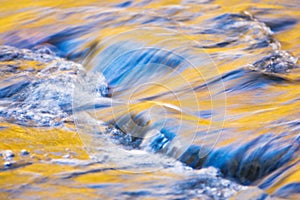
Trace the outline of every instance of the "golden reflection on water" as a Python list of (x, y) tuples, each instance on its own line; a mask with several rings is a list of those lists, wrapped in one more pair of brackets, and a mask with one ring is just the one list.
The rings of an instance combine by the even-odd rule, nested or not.
[[(299, 116), (300, 101), (288, 102), (300, 97), (300, 84), (293, 82), (285, 85), (275, 84), (268, 87), (269, 93), (278, 95), (264, 96), (259, 104), (255, 98), (255, 91), (245, 91), (227, 96), (226, 109), (227, 115), (231, 117), (225, 121), (224, 127), (237, 131), (229, 135), (225, 134), (218, 145), (222, 146), (246, 137), (253, 137), (273, 131), (279, 133), (287, 130), (285, 126), (277, 125), (275, 121), (285, 116), (287, 120), (291, 116)], [(92, 5), (98, 7), (104, 6), (104, 10), (110, 11), (105, 6), (119, 1), (99, 1), (95, 0), (79, 1), (70, 0), (58, 1), (46, 0), (40, 1), (21, 0), (1, 1), (0, 13), (0, 34), (15, 30), (20, 30), (20, 36), (24, 38), (34, 34), (34, 39), (42, 37), (57, 24), (57, 29), (63, 29), (65, 25), (79, 24), (84, 22), (83, 18), (92, 14), (81, 12), (73, 16), (60, 19), (56, 18), (50, 14), (68, 8), (77, 8)], [(67, 149), (73, 152), (74, 158), (86, 160), (88, 156), (77, 133), (73, 131), (58, 129), (47, 129), (23, 127), (6, 123), (1, 123), (0, 136), (0, 150), (10, 149), (17, 154), (23, 149), (27, 149), (34, 160), (45, 160), (61, 158)], [(40, 181), (44, 177), (50, 177), (56, 173), (78, 170), (74, 166), (50, 164), (46, 162), (38, 162), (27, 166), (10, 170), (3, 169), (0, 173), (0, 184), (2, 189), (22, 189), (22, 185)], [(248, 10), (254, 14), (261, 9), (274, 9), (266, 15), (259, 15), (260, 18), (283, 18), (288, 15), (300, 21), (300, 10), (291, 8), (287, 9), (283, 5), (285, 1), (280, 3), (270, 0), (252, 1), (230, 0), (217, 0), (212, 4), (221, 6), (223, 12), (239, 12)], [(45, 197), (49, 196), (49, 189), (56, 189), (52, 197), (63, 198), (68, 193), (81, 198), (88, 198), (101, 197), (94, 189), (81, 187), (66, 187), (66, 185), (55, 185), (55, 182), (41, 183), (41, 187), (38, 191), (30, 190), (25, 191), (24, 196), (34, 196), (39, 195)], [(282, 32), (275, 34), (275, 38), (281, 43), (282, 49), (289, 50), (296, 56), (300, 56), (300, 23), (297, 23), (294, 27)], [(106, 183), (127, 182), (127, 178), (121, 178), (127, 174), (121, 171), (110, 171), (90, 174), (76, 178), (75, 181), (79, 183)], [(300, 182), (300, 164), (280, 176), (282, 180), (271, 187), (267, 192), (272, 193), (285, 184), (295, 182)], [(141, 8), (128, 8), (132, 12), (137, 12), (141, 10), (154, 10), (175, 4), (180, 4), (179, 0), (167, 0), (150, 3)], [(249, 58), (243, 58), (227, 63), (216, 63), (221, 74), (228, 72), (248, 62)], [(93, 37), (101, 40), (113, 34), (133, 29), (134, 24), (120, 27), (111, 27), (103, 29), (100, 35)], [(211, 15), (213, 16), (220, 12), (216, 7), (204, 5), (192, 5), (188, 10), (194, 13), (202, 9), (211, 9)], [(208, 92), (198, 93), (198, 98), (203, 100), (200, 104), (210, 108), (210, 99), (206, 97)], [(234, 51), (233, 47), (213, 48), (204, 50), (210, 54), (215, 52)], [(187, 20), (186, 24), (197, 24), (210, 16)], [(30, 67), (35, 69), (39, 67), (36, 63), (29, 61), (24, 64), (24, 69)], [(153, 176), (136, 176), (137, 181), (143, 180), (154, 181)], [(117, 12), (124, 12), (123, 20), (131, 18), (126, 15), (127, 10), (121, 9)], [(8, 199), (10, 194), (0, 193), (0, 199)], [(247, 136), (246, 131), (257, 130), (255, 135)], [(43, 14), (49, 8), (55, 8), (49, 15)], [(142, 110), (151, 104), (144, 105), (139, 104)], [(261, 128), (272, 123), (275, 127)], [(141, 35), (138, 39), (143, 40), (148, 35)], [(25, 159), (16, 154), (16, 160)], [(156, 177), (168, 175), (156, 173)], [(230, 83), (226, 86), (234, 85), (239, 83)], [(186, 76), (192, 76), (188, 71)], [(204, 120), (203, 123), (211, 123)], [(300, 160), (296, 158), (295, 163)]]

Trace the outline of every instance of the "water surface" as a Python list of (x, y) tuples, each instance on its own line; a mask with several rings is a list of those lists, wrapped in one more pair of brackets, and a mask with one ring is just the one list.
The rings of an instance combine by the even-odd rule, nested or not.
[[(0, 47), (0, 67), (0, 134), (3, 163), (1, 169), (1, 197), (29, 199), (36, 198), (123, 199), (130, 198), (153, 199), (181, 199), (201, 198), (226, 199), (232, 196), (236, 198), (259, 198), (267, 194), (274, 197), (299, 199), (300, 186), (299, 163), (300, 126), (299, 117), (300, 72), (298, 59), (300, 55), (299, 44), (300, 37), (298, 33), (300, 16), (299, 6), (295, 0), (275, 1), (268, 0), (256, 1), (143, 1), (65, 1), (61, 2), (43, 1), (36, 2), (28, 1), (1, 1), (0, 44), (17, 47)], [(29, 154), (21, 153), (24, 148)]]

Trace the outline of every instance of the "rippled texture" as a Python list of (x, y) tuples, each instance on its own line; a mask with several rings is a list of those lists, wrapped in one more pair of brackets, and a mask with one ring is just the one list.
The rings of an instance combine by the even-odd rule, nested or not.
[[(279, 2), (265, 0), (254, 3), (250, 1), (145, 1), (64, 1), (64, 3), (48, 1), (33, 2), (29, 1), (2, 1), (1, 10), (0, 44), (17, 47), (0, 46), (0, 118), (1, 150), (11, 149), (15, 155), (8, 151), (2, 151), (3, 163), (1, 170), (1, 196), (5, 199), (12, 197), (29, 199), (34, 196), (45, 198), (147, 198), (182, 199), (201, 198), (226, 199), (232, 196), (238, 199), (263, 198), (268, 196), (298, 199), (300, 190), (299, 167), (300, 127), (299, 116), (300, 74), (298, 58), (300, 54), (299, 41), (299, 6), (296, 1), (288, 0)], [(26, 149), (31, 153), (18, 155), (22, 149)]]

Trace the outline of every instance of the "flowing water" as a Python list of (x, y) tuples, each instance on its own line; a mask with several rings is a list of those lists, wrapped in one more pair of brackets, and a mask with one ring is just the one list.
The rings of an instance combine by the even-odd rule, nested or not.
[(272, 1), (268, 0), (188, 0), (92, 1), (22, 1), (0, 1), (0, 75), (0, 145), (2, 165), (0, 169), (0, 199), (7, 199), (229, 199), (262, 199), (275, 198), (300, 199), (300, 120), (300, 71), (298, 59), (300, 55), (300, 6), (297, 0)]

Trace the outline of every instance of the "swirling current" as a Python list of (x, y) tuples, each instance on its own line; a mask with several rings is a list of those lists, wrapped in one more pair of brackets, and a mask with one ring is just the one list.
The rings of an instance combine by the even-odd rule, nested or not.
[(15, 1), (1, 1), (0, 55), (0, 154), (2, 162), (0, 168), (0, 199), (210, 199), (300, 199), (300, 165), (299, 161), (300, 145), (300, 70), (298, 58), (300, 54), (300, 37), (299, 32), (300, 8), (296, 0), (273, 1), (269, 0), (246, 1), (202, 0), (197, 1), (189, 0), (92, 1)]

